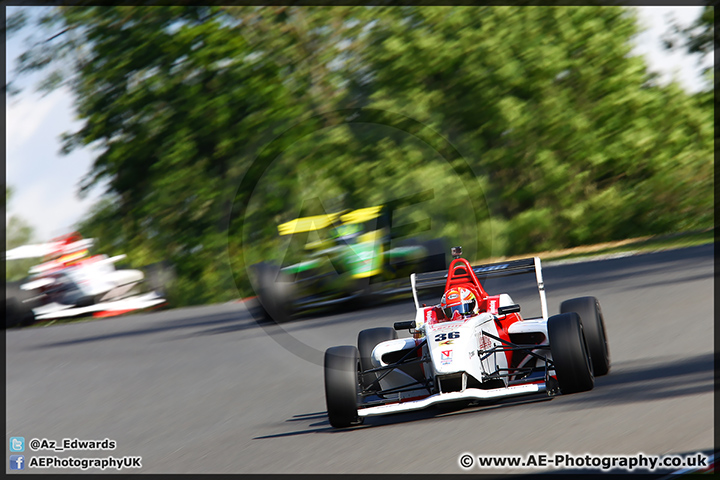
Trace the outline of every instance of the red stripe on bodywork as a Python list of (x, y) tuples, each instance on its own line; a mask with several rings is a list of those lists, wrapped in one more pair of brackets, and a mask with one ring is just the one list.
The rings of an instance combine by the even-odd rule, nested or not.
[(134, 311), (136, 309), (127, 309), (123, 310), (110, 310), (98, 312), (93, 313), (93, 317), (100, 318), (110, 317), (115, 316), (121, 315), (126, 313)]
[[(521, 320), (521, 316), (517, 313), (513, 313), (507, 315), (500, 320), (496, 320), (495, 322), (498, 333), (499, 338), (509, 343), (510, 339), (508, 331), (509, 326), (516, 322)], [(512, 351), (507, 351), (505, 352), (509, 366), (513, 363), (511, 363), (513, 353)]]

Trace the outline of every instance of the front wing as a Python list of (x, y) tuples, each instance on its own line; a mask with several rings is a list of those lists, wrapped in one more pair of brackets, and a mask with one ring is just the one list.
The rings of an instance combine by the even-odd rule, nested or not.
[(107, 315), (119, 314), (154, 307), (166, 302), (166, 300), (153, 292), (145, 294), (129, 297), (113, 301), (99, 303), (84, 307), (77, 307), (55, 303), (48, 304), (34, 309), (35, 320), (48, 320), (60, 318), (66, 318), (99, 313)]
[(486, 389), (469, 388), (463, 391), (442, 393), (437, 393), (421, 399), (374, 406), (362, 408), (358, 408), (358, 416), (362, 417), (383, 415), (393, 413), (405, 412), (423, 409), (435, 404), (461, 400), (492, 400), (502, 398), (546, 392), (547, 388), (545, 382), (512, 386), (501, 388), (484, 390)]

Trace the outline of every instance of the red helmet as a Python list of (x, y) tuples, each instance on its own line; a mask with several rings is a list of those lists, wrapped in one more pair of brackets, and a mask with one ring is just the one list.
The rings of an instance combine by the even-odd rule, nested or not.
[(460, 318), (478, 313), (478, 303), (476, 298), (471, 290), (461, 287), (453, 287), (443, 295), (440, 306), (446, 318), (452, 320), (456, 318)]

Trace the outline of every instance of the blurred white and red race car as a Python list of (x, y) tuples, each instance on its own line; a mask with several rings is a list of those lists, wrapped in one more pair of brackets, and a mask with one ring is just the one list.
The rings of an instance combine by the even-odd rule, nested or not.
[(44, 257), (44, 262), (30, 268), (28, 278), (23, 282), (6, 285), (6, 326), (25, 325), (38, 321), (87, 315), (100, 316), (111, 316), (161, 305), (166, 300), (155, 292), (139, 293), (139, 285), (144, 279), (143, 271), (131, 269), (116, 270), (114, 264), (126, 255), (110, 257), (106, 255), (90, 255), (89, 249), (94, 243), (94, 239), (84, 239), (76, 232), (43, 244), (21, 246), (6, 252), (6, 261), (27, 258)]
[[(410, 276), (416, 311), (415, 320), (395, 322), (394, 328), (380, 327), (360, 331), (357, 345), (332, 347), (326, 350), (324, 361), (325, 396), (329, 421), (333, 427), (346, 427), (361, 423), (365, 417), (417, 410), (439, 404), (450, 404), (453, 408), (515, 396), (542, 393), (549, 395), (576, 393), (593, 389), (595, 376), (608, 374), (610, 364), (603, 315), (596, 297), (581, 297), (561, 302), (560, 314), (549, 317), (540, 261), (537, 257), (473, 267), (462, 257), (460, 247), (453, 247), (453, 260), (448, 270)], [(521, 318), (520, 308), (507, 293), (489, 295), (477, 278), (514, 275), (534, 272), (540, 297), (541, 317)], [(445, 286), (445, 293), (440, 304), (429, 307), (418, 303), (417, 289)], [(397, 338), (396, 330), (409, 330), (411, 337)]]

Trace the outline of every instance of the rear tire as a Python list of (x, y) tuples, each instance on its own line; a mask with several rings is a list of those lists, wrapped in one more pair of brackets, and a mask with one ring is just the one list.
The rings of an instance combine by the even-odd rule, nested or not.
[(286, 278), (280, 271), (279, 267), (268, 263), (259, 263), (251, 267), (254, 272), (256, 283), (255, 282), (256, 293), (262, 312), (266, 319), (278, 323), (286, 322), (294, 312), (292, 307), (295, 289), (293, 283)]
[(424, 272), (433, 272), (447, 269), (446, 253), (447, 251), (445, 239), (434, 239), (423, 243), (423, 246), (427, 249), (427, 254), (419, 273)]
[(360, 391), (360, 357), (357, 348), (353, 346), (330, 347), (325, 353), (324, 360), (324, 377), (326, 401), (329, 423), (336, 428), (343, 428), (362, 423), (362, 418), (358, 418), (357, 403), (358, 395)]
[(609, 372), (610, 366), (610, 357), (603, 315), (598, 300), (594, 297), (588, 296), (571, 299), (562, 302), (560, 309), (560, 313), (576, 312), (580, 316), (587, 345), (592, 362), (594, 375), (597, 377), (605, 375)]
[(573, 312), (551, 316), (547, 324), (552, 360), (560, 389), (563, 394), (576, 393), (591, 390), (594, 385), (594, 379), (591, 360), (588, 354), (582, 325), (579, 315)]
[[(360, 331), (357, 340), (361, 366), (363, 371), (374, 368), (371, 359), (373, 349), (380, 343), (384, 341), (393, 340), (398, 338), (397, 333), (393, 328), (387, 327), (378, 327)], [(377, 379), (377, 373), (370, 373), (362, 376), (362, 385), (365, 390), (375, 383), (371, 390), (379, 390), (379, 386), (376, 381)]]
[(169, 287), (173, 284), (176, 277), (176, 274), (170, 262), (166, 261), (161, 261), (144, 266), (142, 269), (145, 279), (145, 283), (148, 289), (155, 292), (162, 297), (167, 298)]

